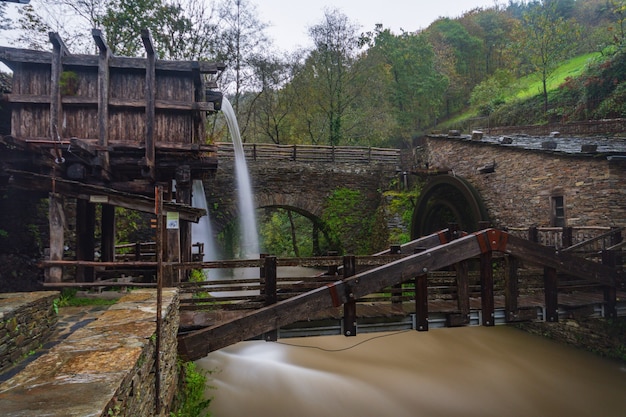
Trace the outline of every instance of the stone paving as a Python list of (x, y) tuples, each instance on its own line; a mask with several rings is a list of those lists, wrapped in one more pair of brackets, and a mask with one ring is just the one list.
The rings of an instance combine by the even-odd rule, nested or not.
[[(106, 415), (108, 409), (129, 374), (141, 360), (141, 356), (155, 331), (156, 304), (154, 291), (138, 290), (125, 296), (114, 306), (62, 308), (59, 312), (58, 325), (52, 338), (39, 350), (17, 366), (0, 375), (0, 415), (15, 417), (49, 416), (56, 417), (78, 417)], [(177, 292), (164, 290), (163, 299), (163, 310), (169, 309)], [(149, 415), (144, 412), (136, 415)]]

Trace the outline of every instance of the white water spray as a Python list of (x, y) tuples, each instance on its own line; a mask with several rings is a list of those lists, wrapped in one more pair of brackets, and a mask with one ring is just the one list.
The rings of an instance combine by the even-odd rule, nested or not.
[(258, 257), (260, 252), (258, 240), (258, 236), (255, 209), (249, 175), (239, 129), (235, 113), (230, 102), (224, 97), (222, 103), (222, 110), (225, 116), (233, 144), (235, 156), (235, 168), (238, 188), (239, 216), (241, 256), (246, 259)]

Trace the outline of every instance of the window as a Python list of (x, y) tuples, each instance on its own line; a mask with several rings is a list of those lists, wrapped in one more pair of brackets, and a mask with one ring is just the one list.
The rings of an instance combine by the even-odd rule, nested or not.
[(552, 196), (551, 199), (551, 221), (550, 219), (551, 226), (558, 227), (565, 227), (566, 223), (565, 217), (565, 213), (564, 196)]

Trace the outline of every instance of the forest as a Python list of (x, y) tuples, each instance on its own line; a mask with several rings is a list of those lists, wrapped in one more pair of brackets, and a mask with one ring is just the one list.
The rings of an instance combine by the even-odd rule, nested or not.
[[(419, 31), (394, 33), (381, 22), (372, 28), (362, 28), (338, 9), (326, 9), (321, 20), (307, 29), (313, 47), (289, 52), (277, 50), (265, 33), (269, 23), (259, 20), (254, 0), (31, 0), (30, 4), (20, 6), (18, 16), (9, 16), (7, 3), (0, 2), (0, 28), (5, 36), (10, 33), (18, 47), (49, 50), (48, 31), (58, 32), (73, 53), (95, 53), (90, 28), (101, 28), (114, 54), (126, 56), (141, 56), (143, 48), (139, 34), (143, 27), (151, 30), (160, 59), (220, 61), (228, 66), (216, 83), (235, 108), (244, 142), (255, 143), (371, 146), (405, 148), (411, 147), (414, 139), (429, 131), (463, 127), (469, 119), (478, 125), (515, 125), (626, 117), (626, 55), (623, 50), (626, 38), (626, 0), (508, 0), (508, 4), (470, 10), (455, 18), (440, 18)], [(260, 232), (267, 252), (303, 256), (311, 254), (311, 222), (287, 210), (265, 211)], [(219, 113), (208, 120), (209, 143), (229, 140), (223, 117)], [(410, 221), (411, 202), (419, 196), (418, 188), (395, 197), (398, 215)], [(371, 229), (374, 219), (360, 219), (359, 229)], [(330, 201), (327, 223), (339, 216)], [(407, 241), (406, 231), (400, 230), (394, 241)], [(336, 207), (345, 206), (345, 197)]]
[[(236, 110), (244, 142), (262, 143), (385, 146), (408, 146), (412, 139), (432, 129), (446, 127), (460, 118), (490, 118), (491, 125), (527, 124), (626, 116), (623, 49), (626, 32), (626, 0), (509, 0), (508, 4), (471, 10), (456, 18), (441, 18), (418, 32), (393, 33), (381, 23), (372, 28), (362, 28), (337, 9), (325, 9), (322, 20), (307, 29), (313, 48), (286, 53), (276, 49), (265, 33), (268, 23), (259, 20), (254, 0), (88, 0), (34, 0), (19, 9), (19, 15), (10, 19), (5, 2), (0, 3), (0, 30), (13, 32), (16, 46), (49, 50), (48, 31), (58, 31), (73, 53), (95, 53), (88, 34), (91, 27), (101, 27), (114, 54), (138, 57), (143, 51), (139, 34), (142, 27), (151, 29), (160, 58), (218, 61), (226, 63), (228, 69), (217, 82)], [(555, 86), (553, 81), (561, 63), (580, 55), (586, 58), (579, 65), (585, 70)], [(533, 96), (519, 98), (519, 80), (531, 78), (539, 87)], [(223, 141), (227, 132), (219, 117), (212, 121), (210, 142)]]

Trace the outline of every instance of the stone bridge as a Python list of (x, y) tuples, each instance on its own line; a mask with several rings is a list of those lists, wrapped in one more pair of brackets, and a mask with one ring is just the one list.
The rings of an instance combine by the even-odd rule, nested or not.
[[(343, 189), (357, 190), (362, 197), (362, 216), (373, 216), (381, 207), (384, 192), (390, 189), (403, 172), (400, 150), (386, 148), (253, 144), (243, 144), (252, 186), (256, 208), (282, 208), (291, 210), (311, 219), (313, 223), (324, 228), (321, 219), (328, 198), (335, 190)], [(229, 143), (221, 143), (218, 148), (218, 168), (215, 176), (204, 181), (209, 210), (215, 233), (219, 233), (240, 215), (237, 205), (237, 184), (235, 174), (233, 146)], [(344, 241), (344, 248), (350, 251), (350, 242)]]

